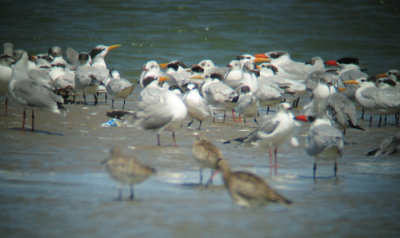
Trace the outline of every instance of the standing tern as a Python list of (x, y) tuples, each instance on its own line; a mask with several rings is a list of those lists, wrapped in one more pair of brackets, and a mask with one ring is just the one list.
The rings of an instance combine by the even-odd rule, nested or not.
[(189, 122), (188, 126), (190, 126), (193, 121), (193, 119), (195, 119), (199, 121), (199, 125), (198, 130), (202, 129), (201, 128), (202, 122), (211, 115), (211, 110), (207, 102), (200, 94), (198, 89), (192, 84), (187, 85), (188, 90), (184, 96), (183, 99), (186, 105), (188, 112), (188, 114), (191, 118), (191, 122)]
[(344, 141), (342, 132), (332, 125), (330, 120), (325, 114), (316, 118), (310, 117), (296, 116), (296, 119), (302, 121), (311, 121), (312, 124), (308, 132), (306, 139), (306, 153), (309, 155), (314, 157), (315, 159), (313, 167), (313, 175), (314, 179), (316, 178), (317, 160), (334, 160), (334, 175), (336, 178), (337, 172), (337, 159), (341, 157), (343, 152), (344, 145)]
[(25, 123), (26, 115), (25, 108), (32, 108), (32, 119), (31, 130), (34, 131), (34, 108), (43, 109), (50, 111), (57, 114), (60, 114), (61, 103), (63, 102), (62, 98), (55, 94), (45, 85), (37, 78), (39, 75), (31, 71), (28, 72), (28, 56), (27, 52), (23, 51), (20, 58), (13, 66), (13, 73), (9, 85), (9, 91), (13, 98), (20, 104), (24, 107), (23, 114), (22, 130), (25, 131)]
[[(279, 146), (293, 137), (293, 135), (300, 124), (294, 120), (294, 116), (291, 112), (291, 108), (290, 103), (284, 102), (279, 104), (277, 113), (273, 115), (265, 115), (262, 119), (258, 124), (258, 128), (246, 136), (235, 139), (233, 140), (240, 142), (239, 145), (242, 143), (251, 143), (257, 145), (262, 148), (268, 148), (269, 159), (270, 163), (270, 168), (278, 168), (278, 160), (277, 156), (278, 152), (278, 146)], [(229, 143), (232, 141), (227, 141), (223, 143)]]
[(86, 103), (86, 94), (93, 94), (95, 100), (94, 105), (98, 105), (97, 91), (99, 86), (101, 82), (101, 74), (98, 69), (90, 65), (91, 61), (91, 58), (89, 54), (85, 52), (79, 53), (79, 64), (75, 76), (75, 92), (82, 92), (85, 105)]
[(11, 66), (14, 62), (14, 59), (10, 56), (4, 54), (0, 56), (0, 97), (4, 96), (5, 98), (5, 114), (3, 115), (7, 116), (8, 104), (8, 99), (7, 97), (8, 93), (9, 83), (11, 79), (13, 70), (12, 70)]
[(106, 86), (107, 92), (112, 98), (112, 107), (113, 109), (114, 99), (117, 98), (122, 98), (123, 100), (123, 105), (122, 109), (124, 109), (125, 105), (126, 98), (131, 94), (134, 88), (134, 86), (132, 83), (125, 79), (120, 77), (120, 75), (118, 71), (114, 69), (111, 69), (109, 73), (109, 77), (106, 82), (105, 84)]
[(160, 133), (165, 130), (172, 131), (172, 135), (174, 146), (177, 146), (175, 136), (175, 132), (181, 125), (187, 114), (187, 108), (183, 101), (181, 94), (175, 90), (171, 91), (166, 88), (160, 88), (157, 81), (154, 81), (144, 89), (146, 93), (141, 92), (142, 99), (139, 103), (139, 110), (131, 115), (129, 117), (125, 124), (142, 129), (156, 131), (157, 133), (157, 145), (161, 145), (160, 140)]

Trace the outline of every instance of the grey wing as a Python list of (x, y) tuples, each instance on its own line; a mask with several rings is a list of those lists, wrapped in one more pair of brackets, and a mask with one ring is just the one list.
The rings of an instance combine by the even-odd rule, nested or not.
[(271, 117), (267, 117), (263, 118), (259, 125), (259, 126), (254, 132), (250, 133), (247, 140), (245, 141), (252, 142), (253, 142), (263, 138), (266, 136), (267, 136), (274, 132), (279, 125), (281, 123), (277, 120), (274, 120), (273, 116), (269, 116)]
[(310, 129), (310, 130), (306, 139), (306, 152), (311, 156), (315, 156), (319, 154), (328, 148), (333, 147), (337, 147), (340, 152), (343, 148), (343, 136), (341, 132), (333, 126), (325, 125), (321, 125)]
[(134, 125), (140, 127), (144, 129), (148, 129), (155, 130), (163, 127), (167, 125), (172, 120), (173, 116), (173, 115), (169, 109), (164, 105), (159, 103), (156, 103), (152, 104), (148, 104), (144, 107), (142, 104), (143, 110), (137, 112), (136, 114), (137, 120)]
[(235, 108), (234, 109), (235, 112), (240, 113), (242, 112), (253, 103), (255, 99), (250, 95), (242, 95), (240, 96)]
[(58, 96), (51, 91), (46, 87), (37, 82), (29, 80), (21, 80), (15, 83), (15, 96), (17, 100), (29, 106), (36, 107), (52, 109), (54, 107), (56, 107), (56, 102), (62, 102), (62, 98)]
[(75, 66), (78, 65), (79, 61), (79, 53), (77, 51), (70, 47), (68, 47), (65, 52), (67, 58), (70, 62), (71, 64)]

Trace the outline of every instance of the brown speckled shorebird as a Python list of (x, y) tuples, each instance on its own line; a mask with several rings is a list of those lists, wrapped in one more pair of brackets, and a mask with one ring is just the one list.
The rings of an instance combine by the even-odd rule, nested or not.
[[(192, 150), (193, 155), (195, 160), (200, 166), (199, 173), (200, 171), (200, 184), (202, 184), (203, 177), (202, 174), (202, 169), (205, 168), (210, 168), (213, 170), (215, 170), (216, 163), (218, 159), (222, 159), (222, 153), (219, 148), (206, 139), (205, 133), (201, 132), (196, 137), (193, 143)], [(214, 173), (213, 173), (207, 183), (207, 185), (211, 183), (214, 175)]]
[(223, 178), (225, 185), (229, 191), (230, 194), (233, 199), (238, 205), (247, 207), (254, 206), (258, 206), (273, 202), (283, 203), (287, 204), (291, 204), (292, 202), (276, 192), (271, 188), (259, 177), (253, 174), (246, 172), (240, 171), (232, 172), (229, 164), (227, 160), (223, 159), (218, 159), (216, 166), (216, 170), (223, 172)]
[(130, 186), (130, 199), (133, 200), (134, 198), (134, 194), (133, 185), (141, 183), (156, 172), (155, 169), (149, 167), (141, 164), (135, 158), (122, 155), (119, 147), (114, 147), (111, 151), (110, 155), (107, 159), (102, 162), (102, 164), (105, 164), (107, 170), (111, 177), (119, 183), (119, 191), (118, 200), (122, 200), (122, 185), (129, 184)]

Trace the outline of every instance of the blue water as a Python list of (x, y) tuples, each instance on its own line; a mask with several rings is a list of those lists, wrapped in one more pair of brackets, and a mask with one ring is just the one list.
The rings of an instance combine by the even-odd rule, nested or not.
[[(360, 121), (366, 132), (347, 131), (345, 152), (339, 163), (338, 180), (332, 177), (332, 163), (319, 166), (320, 179), (316, 182), (312, 179), (312, 159), (304, 152), (304, 136), (308, 127), (302, 127), (298, 133), (300, 145), (297, 149), (285, 144), (280, 150), (278, 175), (270, 175), (265, 150), (221, 144), (224, 140), (244, 135), (253, 129), (229, 122), (225, 124), (207, 121), (202, 125), (210, 140), (217, 144), (236, 170), (252, 171), (267, 180), (269, 184), (294, 202), (291, 206), (273, 204), (262, 208), (243, 209), (235, 205), (222, 185), (221, 177), (217, 177), (213, 188), (207, 189), (190, 186), (198, 181), (197, 165), (191, 157), (194, 128), (183, 128), (177, 132), (178, 148), (173, 148), (169, 133), (162, 133), (161, 140), (165, 146), (157, 147), (155, 134), (127, 128), (102, 128), (101, 124), (109, 120), (104, 113), (111, 110), (109, 103), (97, 106), (69, 105), (66, 118), (42, 111), (36, 114), (37, 133), (20, 132), (21, 109), (11, 101), (9, 118), (0, 117), (0, 237), (281, 237), (398, 237), (400, 233), (400, 161), (395, 157), (366, 157), (365, 153), (376, 146), (382, 139), (398, 130), (390, 117), (387, 126), (368, 128), (368, 121)], [(293, 59), (303, 62), (317, 55), (327, 60), (348, 56), (358, 57), (371, 76), (400, 66), (400, 4), (396, 1), (299, 1), (99, 1), (42, 1), (2, 0), (0, 10), (0, 43), (9, 42), (34, 54), (45, 52), (53, 45), (89, 52), (97, 44), (122, 44), (121, 48), (111, 51), (106, 59), (108, 66), (119, 70), (122, 76), (133, 81), (138, 79), (143, 65), (150, 60), (165, 62), (178, 59), (190, 65), (208, 57), (221, 67), (242, 53), (260, 53), (278, 49), (290, 52)], [(99, 163), (107, 157), (107, 149), (116, 144), (121, 145), (147, 164), (156, 168), (160, 173), (135, 187), (137, 201), (127, 201), (128, 189), (124, 190), (125, 201), (116, 201), (117, 185)], [(129, 109), (135, 108), (139, 91), (137, 87), (125, 106)]]

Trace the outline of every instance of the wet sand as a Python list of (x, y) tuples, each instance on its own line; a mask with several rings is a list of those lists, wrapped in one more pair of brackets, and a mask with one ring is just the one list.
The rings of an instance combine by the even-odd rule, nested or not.
[[(21, 131), (22, 109), (13, 102), (10, 103), (9, 117), (0, 117), (0, 237), (62, 237), (66, 235), (76, 237), (140, 237), (201, 237), (210, 236), (233, 237), (296, 237), (300, 234), (307, 237), (336, 236), (395, 237), (400, 234), (400, 203), (398, 199), (400, 188), (400, 158), (386, 156), (372, 157), (364, 156), (368, 151), (376, 147), (381, 140), (399, 130), (394, 124), (394, 118), (390, 116), (386, 125), (377, 128), (377, 116), (371, 128), (368, 121), (359, 121), (366, 131), (348, 130), (346, 134), (344, 156), (338, 161), (338, 178), (333, 178), (333, 163), (319, 163), (316, 182), (312, 177), (313, 158), (307, 156), (304, 150), (304, 136), (309, 127), (305, 124), (296, 132), (301, 146), (293, 148), (288, 142), (280, 147), (278, 158), (280, 167), (276, 174), (270, 172), (265, 150), (248, 146), (242, 146), (235, 148), (234, 144), (221, 144), (226, 140), (245, 135), (255, 128), (255, 124), (233, 123), (230, 115), (225, 123), (206, 120), (202, 127), (208, 139), (218, 146), (229, 161), (233, 170), (251, 171), (266, 180), (270, 186), (292, 201), (293, 205), (272, 204), (264, 207), (244, 209), (236, 205), (229, 196), (219, 174), (214, 181), (214, 185), (208, 188), (197, 185), (199, 179), (198, 165), (192, 157), (192, 145), (198, 125), (195, 121), (190, 128), (186, 128), (187, 123), (176, 133), (178, 147), (174, 147), (170, 132), (161, 133), (161, 146), (157, 146), (156, 134), (132, 128), (118, 127), (105, 128), (100, 125), (109, 120), (105, 113), (111, 110), (111, 102), (95, 106), (78, 104), (65, 106), (69, 109), (65, 117), (42, 111), (35, 112), (36, 131)], [(112, 180), (101, 163), (108, 155), (109, 148), (120, 145), (126, 154), (131, 154), (138, 158), (142, 163), (157, 169), (157, 174), (135, 187), (135, 201), (129, 201), (127, 187), (123, 191), (123, 201), (117, 201), (117, 183)], [(127, 101), (126, 109), (134, 110), (137, 102), (138, 88)], [(205, 169), (202, 173), (206, 179), (211, 172)], [(117, 101), (115, 105), (121, 108), (122, 102)], [(0, 111), (5, 107), (1, 103)]]

